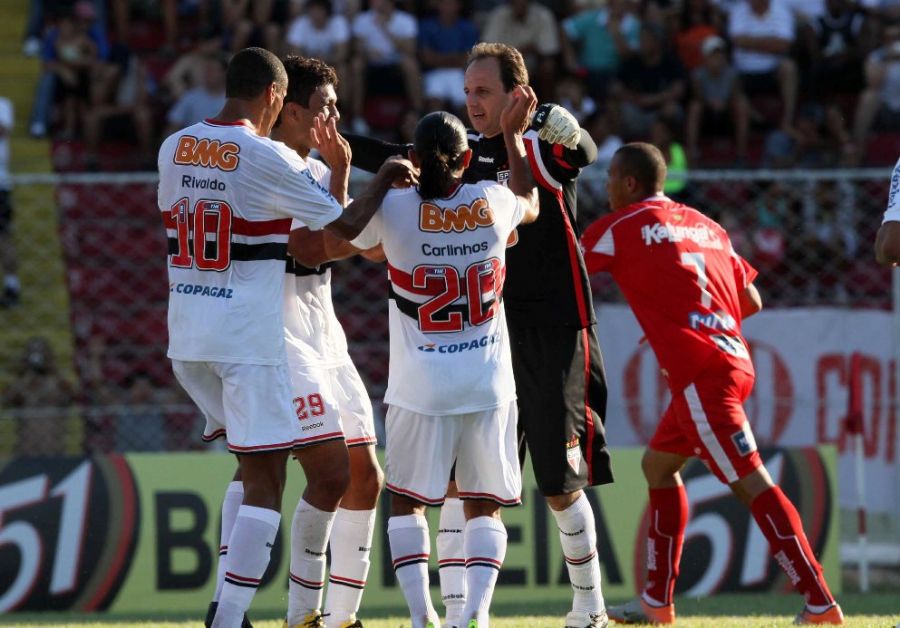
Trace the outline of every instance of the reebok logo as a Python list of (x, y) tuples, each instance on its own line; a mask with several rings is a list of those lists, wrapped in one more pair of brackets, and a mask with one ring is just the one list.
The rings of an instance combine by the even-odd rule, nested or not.
[(239, 146), (232, 142), (221, 143), (217, 140), (212, 140), (185, 135), (179, 138), (173, 163), (180, 165), (198, 166), (219, 169), (227, 172), (235, 170), (239, 162), (238, 154), (240, 150)]
[(583, 528), (573, 532), (568, 532), (564, 531), (561, 529), (559, 529), (560, 533), (566, 536), (576, 536), (584, 533), (584, 528)]
[(495, 160), (494, 159), (493, 157), (488, 157), (480, 155), (479, 154), (477, 162), (482, 163), (493, 164)]
[(313, 551), (308, 548), (304, 548), (304, 552), (307, 554), (318, 557), (323, 556), (327, 555), (326, 554), (325, 552), (317, 552)]

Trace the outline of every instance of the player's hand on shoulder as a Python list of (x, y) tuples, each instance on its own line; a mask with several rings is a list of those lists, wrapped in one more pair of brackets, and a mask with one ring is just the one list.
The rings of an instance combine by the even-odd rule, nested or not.
[(315, 116), (311, 132), (312, 142), (330, 168), (337, 169), (349, 168), (352, 152), (349, 143), (337, 130), (335, 117), (330, 117), (326, 119), (325, 115), (321, 113)]
[(522, 133), (527, 129), (537, 104), (537, 98), (533, 90), (529, 85), (515, 87), (510, 95), (510, 99), (501, 113), (500, 120), (501, 128), (504, 133)]
[(581, 136), (581, 127), (573, 115), (560, 105), (549, 103), (544, 103), (537, 108), (532, 121), (533, 128), (537, 130), (539, 138), (552, 144), (561, 144), (570, 149), (576, 148)]
[(418, 183), (419, 169), (409, 160), (399, 156), (393, 156), (386, 160), (379, 170), (379, 175), (386, 176), (392, 181), (393, 188), (403, 188), (410, 187)]

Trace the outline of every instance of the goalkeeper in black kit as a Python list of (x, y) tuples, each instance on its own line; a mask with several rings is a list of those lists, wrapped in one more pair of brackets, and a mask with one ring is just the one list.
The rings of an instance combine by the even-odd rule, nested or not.
[[(481, 42), (470, 51), (465, 74), (467, 111), (473, 128), (467, 137), (474, 156), (462, 179), (468, 184), (487, 179), (501, 181), (518, 194), (526, 194), (537, 184), (541, 214), (535, 223), (520, 227), (508, 243), (506, 284), (503, 289), (519, 408), (520, 455), (530, 452), (534, 474), (559, 528), (562, 547), (574, 593), (573, 605), (565, 620), (566, 628), (606, 627), (607, 619), (601, 588), (594, 514), (582, 488), (613, 482), (604, 428), (607, 391), (589, 282), (579, 244), (576, 223), (576, 179), (581, 169), (594, 161), (598, 152), (592, 139), (563, 107), (546, 103), (537, 108), (531, 128), (524, 137), (531, 177), (512, 180), (499, 117), (514, 88), (528, 85), (528, 73), (519, 51), (503, 44)], [(465, 573), (462, 531), (466, 520), (452, 484), (441, 513), (437, 543), (443, 600), (447, 611), (447, 625), (456, 626), (465, 601)], [(407, 153), (408, 146), (348, 135), (353, 152), (353, 165), (374, 172), (388, 156)]]

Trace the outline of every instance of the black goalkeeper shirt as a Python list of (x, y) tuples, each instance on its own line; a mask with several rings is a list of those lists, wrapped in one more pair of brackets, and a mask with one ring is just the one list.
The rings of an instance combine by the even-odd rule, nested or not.
[[(538, 219), (534, 223), (519, 226), (514, 236), (517, 240), (507, 250), (507, 273), (503, 295), (507, 319), (519, 325), (585, 327), (595, 323), (595, 318), (587, 272), (579, 245), (576, 218), (576, 180), (581, 168), (593, 162), (596, 157), (596, 146), (586, 131), (582, 130), (580, 144), (572, 150), (539, 140), (535, 131), (526, 132), (524, 139), (533, 175), (537, 183), (540, 211)], [(506, 185), (509, 177), (509, 163), (502, 135), (487, 138), (470, 130), (469, 145), (473, 152), (471, 161), (463, 176), (463, 182), (472, 183), (484, 180), (496, 180)], [(388, 157), (398, 154), (406, 156), (410, 145), (389, 143), (354, 135), (345, 135), (352, 148), (352, 165), (374, 173)]]

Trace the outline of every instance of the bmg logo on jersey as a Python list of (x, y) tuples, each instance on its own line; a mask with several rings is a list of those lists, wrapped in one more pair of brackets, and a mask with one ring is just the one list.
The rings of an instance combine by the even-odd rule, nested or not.
[(452, 354), (481, 349), (500, 341), (500, 333), (494, 333), (473, 340), (447, 344), (428, 343), (417, 347), (419, 351), (427, 353)]
[(219, 169), (228, 172), (236, 169), (239, 162), (238, 154), (240, 150), (239, 146), (233, 142), (222, 143), (218, 140), (212, 140), (185, 135), (179, 138), (178, 144), (174, 158), (174, 163), (180, 165), (188, 165)]
[(420, 204), (420, 231), (434, 233), (444, 233), (472, 231), (482, 227), (487, 227), (494, 224), (494, 219), (492, 211), (486, 199), (478, 198), (471, 205), (461, 204), (454, 208), (443, 208), (434, 204), (424, 202)]

